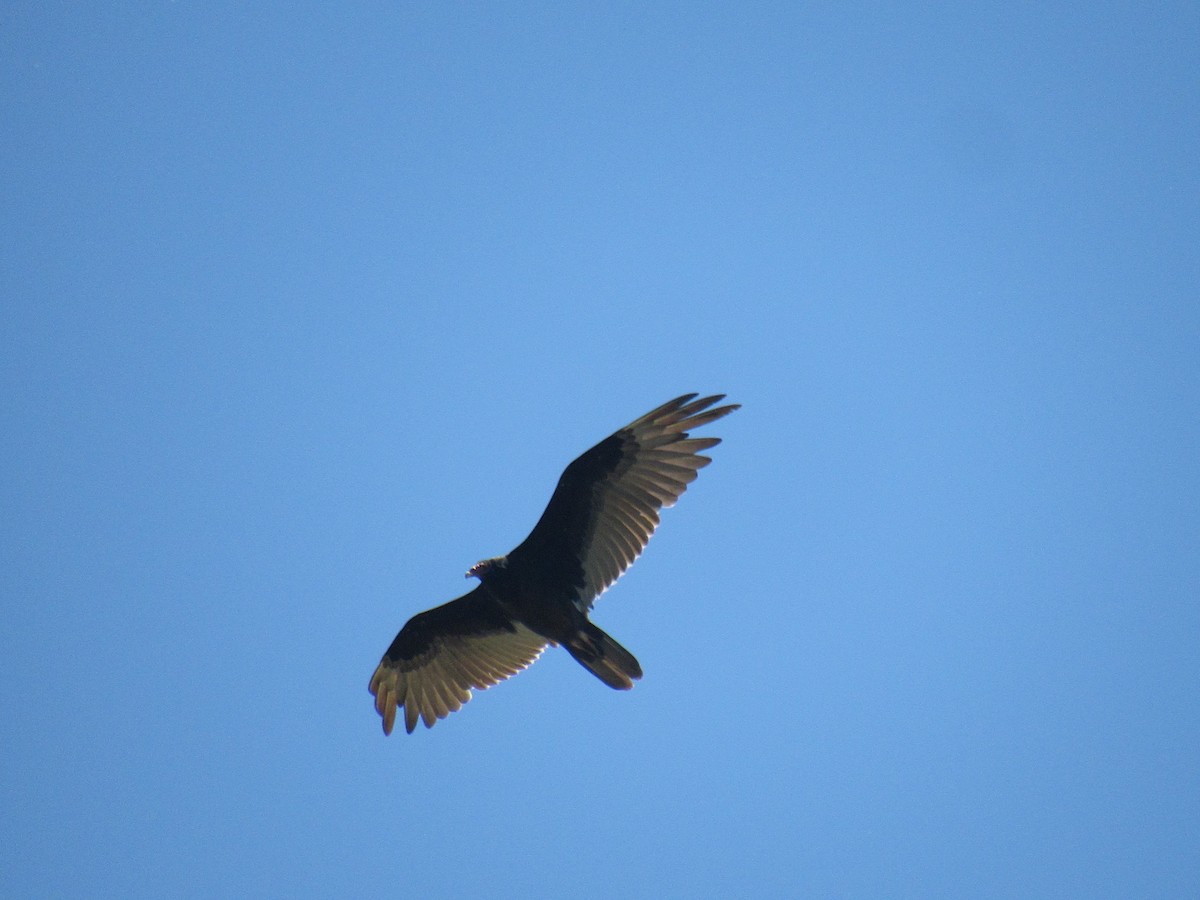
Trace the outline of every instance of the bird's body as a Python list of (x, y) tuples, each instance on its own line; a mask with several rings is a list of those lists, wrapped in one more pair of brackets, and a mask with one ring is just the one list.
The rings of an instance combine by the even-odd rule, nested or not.
[(719, 438), (690, 438), (686, 430), (714, 421), (738, 408), (737, 404), (711, 408), (723, 395), (698, 399), (693, 393), (669, 402), (624, 427), (574, 460), (564, 472), (543, 515), (526, 539), (506, 556), (480, 561), (466, 573), (480, 579), (480, 585), (464, 596), (413, 617), (397, 635), (369, 682), (386, 734), (391, 732), (398, 709), (403, 707), (406, 730), (411, 733), (420, 719), (429, 727), (471, 699), (471, 689), (485, 689), (533, 663), (547, 645), (563, 645), (578, 662), (611, 687), (628, 690), (643, 672), (633, 655), (587, 619), (593, 602), (640, 554), (659, 522), (658, 509), (674, 503), (709, 459), (698, 453), (719, 443)]

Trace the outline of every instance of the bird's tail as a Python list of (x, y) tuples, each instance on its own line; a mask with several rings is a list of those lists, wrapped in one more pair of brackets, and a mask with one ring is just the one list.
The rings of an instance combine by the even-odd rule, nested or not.
[(564, 645), (570, 654), (581, 664), (607, 685), (618, 690), (631, 690), (634, 681), (642, 677), (642, 669), (634, 656), (606, 633), (589, 621), (585, 621), (582, 628)]

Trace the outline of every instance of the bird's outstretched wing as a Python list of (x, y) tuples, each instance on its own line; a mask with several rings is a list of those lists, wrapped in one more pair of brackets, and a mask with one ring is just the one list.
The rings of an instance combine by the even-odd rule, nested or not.
[(543, 652), (547, 640), (508, 618), (480, 587), (465, 596), (414, 616), (397, 635), (371, 678), (370, 688), (386, 734), (391, 734), (399, 707), (403, 707), (405, 728), (410, 734), (421, 719), (427, 727), (457, 710), (472, 697), (471, 689), (485, 689), (527, 667)]
[(714, 421), (739, 408), (738, 404), (714, 407), (725, 395), (700, 398), (694, 393), (678, 397), (630, 423), (574, 460), (563, 473), (543, 515), (529, 536), (508, 557), (509, 567), (520, 567), (523, 577), (545, 589), (547, 597), (570, 597), (582, 610), (589, 610), (595, 599), (621, 575), (641, 553), (659, 523), (659, 509), (673, 505), (710, 459), (700, 453), (720, 443), (719, 437), (691, 438), (688, 431)]

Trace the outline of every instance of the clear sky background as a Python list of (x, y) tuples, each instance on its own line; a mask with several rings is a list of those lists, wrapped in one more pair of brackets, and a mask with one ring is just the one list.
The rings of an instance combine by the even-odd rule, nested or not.
[[(1200, 5), (1176, 4), (246, 4), (154, 2), (116, 5), (13, 3), (0, 16), (2, 91), (2, 660), (0, 893), (9, 896), (779, 897), (1196, 897), (1200, 873)], [(596, 607), (595, 620), (638, 656), (647, 675), (632, 693), (610, 691), (558, 649), (429, 731), (384, 738), (366, 686), (380, 655), (409, 616), (465, 591), (464, 569), (521, 541), (571, 458), (649, 408), (685, 391), (725, 392), (744, 409), (706, 431), (726, 439), (634, 568)]]

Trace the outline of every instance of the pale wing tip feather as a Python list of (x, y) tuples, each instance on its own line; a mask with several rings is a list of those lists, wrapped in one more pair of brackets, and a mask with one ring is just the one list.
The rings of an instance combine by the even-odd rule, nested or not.
[(381, 663), (374, 672), (369, 685), (369, 689), (374, 696), (376, 709), (381, 717), (384, 734), (389, 736), (393, 729), (398, 705), (396, 701), (398, 693), (397, 673)]
[(694, 392), (682, 395), (659, 406), (634, 421), (633, 426), (654, 421), (676, 412), (699, 395)]

